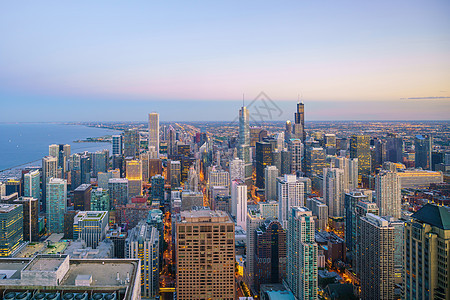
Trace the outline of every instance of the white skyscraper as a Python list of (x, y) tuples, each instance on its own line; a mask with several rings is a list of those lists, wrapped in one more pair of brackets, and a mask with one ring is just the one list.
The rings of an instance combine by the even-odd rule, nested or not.
[(290, 211), (293, 206), (304, 206), (304, 183), (297, 180), (295, 175), (286, 174), (284, 177), (277, 177), (277, 196), (279, 204), (279, 215), (278, 213), (280, 223), (282, 224), (284, 228), (287, 228), (288, 216)]
[(157, 113), (150, 113), (149, 116), (149, 131), (148, 144), (149, 148), (151, 146), (155, 147), (158, 156), (159, 158), (159, 114)]
[(303, 156), (304, 148), (303, 144), (300, 139), (291, 139), (289, 143), (289, 150), (291, 157), (291, 173), (295, 174), (298, 171), (302, 171), (302, 160)]
[(245, 180), (245, 174), (244, 161), (238, 158), (235, 158), (229, 162), (230, 178), (231, 181), (237, 179)]
[(332, 160), (332, 167), (342, 169), (344, 172), (344, 190), (346, 190), (346, 192), (352, 191), (352, 190), (357, 188), (358, 186), (358, 160), (357, 158), (351, 159), (345, 158), (347, 157), (334, 157)]
[(276, 200), (277, 195), (276, 184), (276, 179), (278, 175), (278, 169), (274, 166), (267, 166), (265, 169), (265, 200), (267, 201)]
[(287, 245), (287, 282), (296, 299), (302, 300), (307, 299), (318, 299), (318, 247), (315, 241), (315, 224), (312, 212), (305, 207), (291, 207), (289, 215)]
[(236, 220), (237, 225), (242, 227), (246, 231), (247, 208), (247, 186), (245, 185), (243, 180), (233, 180), (231, 188), (232, 210), (232, 214), (234, 213)]
[(397, 219), (401, 218), (401, 187), (400, 180), (398, 176), (397, 172), (382, 171), (376, 176), (375, 180), (376, 202), (380, 210), (380, 216), (391, 216)]
[(344, 197), (345, 193), (344, 184), (344, 170), (337, 168), (324, 168), (323, 179), (323, 198), (325, 203), (328, 207), (330, 217), (343, 217), (345, 208), (344, 205)]

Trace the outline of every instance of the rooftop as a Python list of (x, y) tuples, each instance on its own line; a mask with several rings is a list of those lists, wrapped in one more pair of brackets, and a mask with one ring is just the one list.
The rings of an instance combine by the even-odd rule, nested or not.
[(183, 211), (180, 213), (181, 217), (181, 222), (192, 222), (190, 223), (199, 222), (224, 222), (233, 223), (227, 213), (223, 211), (217, 210), (216, 211), (212, 210), (190, 210), (188, 211)]
[(448, 230), (450, 229), (450, 208), (442, 206), (438, 206), (430, 204), (427, 204), (411, 216), (412, 218), (439, 228), (441, 229)]
[(0, 204), (0, 213), (8, 213), (12, 211), (18, 207), (20, 207), (20, 205), (18, 204)]

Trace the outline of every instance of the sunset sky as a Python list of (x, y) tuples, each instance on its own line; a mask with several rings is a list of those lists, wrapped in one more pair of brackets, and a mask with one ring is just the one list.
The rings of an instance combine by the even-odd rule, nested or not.
[(146, 120), (146, 112), (159, 111), (162, 120), (230, 120), (236, 117), (244, 93), (247, 104), (263, 90), (283, 111), (277, 118), (281, 120), (291, 119), (299, 93), (304, 102), (307, 120), (367, 120), (450, 119), (450, 1), (412, 1), (175, 1), (169, 2), (157, 1), (5, 1), (0, 4), (0, 122), (23, 121), (118, 121)]

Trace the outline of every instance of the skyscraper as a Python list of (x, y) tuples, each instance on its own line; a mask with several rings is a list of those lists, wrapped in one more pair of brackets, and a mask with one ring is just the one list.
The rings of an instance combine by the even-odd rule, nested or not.
[(177, 187), (179, 187), (181, 183), (181, 162), (179, 161), (170, 161), (169, 167), (170, 179), (170, 183), (172, 188)]
[(248, 210), (247, 220), (247, 224), (246, 249), (247, 256), (244, 273), (244, 277), (248, 285), (252, 289), (254, 289), (255, 275), (255, 266), (256, 266), (255, 262), (256, 240), (256, 229), (259, 228), (264, 221), (264, 219), (259, 211), (255, 210)]
[(276, 186), (277, 184), (276, 179), (278, 176), (278, 172), (279, 174), (277, 167), (273, 166), (267, 166), (264, 171), (265, 173), (265, 200), (267, 201), (276, 200), (277, 198), (277, 193)]
[(123, 154), (122, 147), (122, 135), (112, 135), (112, 155), (121, 155)]
[(256, 184), (255, 184), (258, 188), (262, 189), (266, 188), (264, 186), (265, 183), (264, 178), (264, 170), (266, 166), (268, 166), (272, 165), (272, 147), (270, 143), (264, 142), (256, 142)]
[(244, 180), (246, 184), (250, 184), (252, 179), (252, 167), (250, 153), (250, 136), (249, 117), (249, 113), (246, 107), (244, 105), (239, 111), (239, 139), (238, 154), (240, 159), (244, 161), (245, 176)]
[(47, 183), (47, 193), (46, 197), (47, 215), (47, 228), (48, 232), (53, 233), (64, 233), (64, 214), (67, 208), (67, 181), (63, 179), (57, 178), (50, 178)]
[(109, 211), (110, 209), (110, 202), (109, 193), (108, 189), (97, 188), (91, 192), (90, 209), (92, 211)]
[(305, 173), (309, 176), (318, 175), (322, 174), (323, 170), (327, 165), (326, 160), (326, 154), (325, 150), (321, 147), (314, 147), (310, 146), (312, 147), (307, 147), (305, 151), (305, 160), (304, 158)]
[(345, 157), (333, 157), (332, 160), (332, 167), (342, 169), (344, 172), (344, 189), (348, 191), (350, 191), (357, 188), (358, 186), (358, 160), (357, 158), (349, 159)]
[(404, 299), (437, 299), (439, 300), (450, 299), (450, 279), (449, 272), (450, 264), (449, 260), (450, 254), (450, 212), (448, 207), (437, 206), (431, 204), (427, 204), (411, 216), (411, 220), (406, 222), (404, 230), (403, 255), (403, 279)]
[(288, 219), (289, 213), (292, 207), (297, 206), (304, 206), (304, 183), (296, 179), (296, 175), (286, 175), (283, 177), (277, 177), (277, 196), (279, 204), (279, 215), (278, 213), (280, 223), (283, 225), (283, 228), (287, 228)]
[(235, 300), (235, 249), (234, 224), (227, 214), (221, 211), (199, 210), (197, 211), (182, 211), (176, 225), (176, 266), (177, 274), (176, 278), (177, 284), (177, 299), (181, 300), (188, 299)]
[(361, 217), (361, 251), (360, 255), (363, 257), (360, 268), (361, 274), (361, 295), (362, 299), (374, 300), (383, 299), (394, 299), (394, 251), (395, 247), (394, 242), (394, 227), (390, 225), (388, 220), (370, 213), (368, 213), (365, 217)]
[(229, 162), (229, 166), (230, 178), (231, 181), (237, 179), (245, 180), (245, 172), (244, 161), (238, 158), (235, 158)]
[(261, 284), (272, 283), (281, 283), (286, 276), (286, 231), (278, 221), (268, 217), (260, 227), (256, 229), (256, 242), (255, 261), (256, 265), (255, 272), (255, 287), (258, 292)]
[(140, 150), (140, 134), (138, 129), (134, 128), (132, 129), (128, 129), (124, 131), (123, 138), (123, 156), (126, 157), (131, 157), (136, 158), (139, 156)]
[(126, 258), (136, 258), (140, 259), (141, 273), (141, 293), (142, 297), (147, 298), (154, 299), (159, 293), (159, 244), (163, 242), (159, 238), (159, 233), (156, 228), (142, 221), (130, 231), (125, 242)]
[(138, 160), (130, 160), (126, 162), (126, 179), (128, 179), (128, 194), (129, 198), (142, 195), (142, 162)]
[(402, 163), (403, 161), (403, 140), (401, 137), (391, 136), (387, 138), (386, 145), (386, 161), (388, 161), (396, 163)]
[(117, 205), (124, 205), (128, 203), (129, 196), (128, 191), (128, 179), (124, 178), (111, 178), (108, 183), (108, 187), (110, 200), (110, 209), (115, 209)]
[(101, 151), (97, 151), (93, 154), (92, 167), (93, 173), (93, 177), (97, 178), (97, 174), (100, 172), (107, 172), (107, 171), (109, 167), (109, 151), (107, 150), (103, 150)]
[(28, 173), (24, 174), (24, 196), (26, 197), (30, 197), (34, 198), (38, 200), (40, 199), (40, 173), (37, 169)]
[(23, 241), (23, 233), (22, 229), (23, 225), (23, 209), (22, 205), (18, 204), (0, 204), (0, 256), (9, 256), (15, 252)]
[(315, 224), (312, 212), (305, 207), (291, 207), (289, 215), (287, 245), (287, 283), (296, 298), (300, 300), (309, 299), (318, 299), (318, 267), (317, 263), (318, 257), (318, 247), (315, 241)]
[(236, 222), (238, 226), (240, 226), (246, 230), (247, 206), (247, 187), (242, 180), (233, 180), (231, 188), (232, 209), (232, 213), (236, 218)]
[(156, 175), (151, 178), (152, 189), (151, 190), (151, 199), (152, 201), (156, 201), (160, 203), (160, 207), (163, 207), (165, 203), (164, 182), (164, 177), (160, 175)]
[(296, 174), (298, 172), (302, 171), (303, 152), (304, 152), (303, 144), (300, 139), (291, 139), (288, 144), (291, 160), (291, 172), (292, 174)]
[(431, 170), (432, 168), (432, 164), (431, 160), (432, 156), (431, 151), (432, 153), (432, 137), (430, 136), (416, 135), (414, 140), (415, 152), (415, 167), (417, 168), (421, 168), (425, 170)]
[(91, 196), (92, 186), (89, 184), (83, 184), (79, 186), (74, 190), (73, 203), (74, 201), (74, 208), (75, 210), (86, 211), (90, 210), (91, 206)]
[(358, 158), (358, 172), (360, 180), (362, 175), (370, 175), (371, 171), (371, 165), (370, 142), (370, 137), (367, 135), (353, 135), (350, 139), (350, 158)]
[(400, 180), (398, 176), (396, 171), (392, 172), (388, 171), (382, 171), (376, 176), (375, 180), (376, 202), (380, 210), (380, 215), (385, 216), (391, 216), (397, 219), (401, 218), (401, 187)]
[(149, 132), (148, 143), (149, 147), (151, 146), (155, 147), (158, 156), (159, 158), (159, 114), (154, 112), (149, 114), (149, 121), (148, 134)]
[(342, 217), (345, 215), (344, 210), (344, 192), (345, 194), (344, 185), (344, 170), (336, 168), (324, 168), (323, 171), (323, 198), (325, 203), (329, 209), (329, 216), (334, 217)]
[(296, 137), (302, 141), (306, 140), (306, 133), (304, 129), (304, 104), (299, 102), (298, 104), (297, 102), (297, 110), (295, 114), (294, 115), (295, 120), (294, 129), (294, 133)]
[(46, 185), (49, 179), (52, 178), (56, 178), (58, 174), (57, 170), (58, 168), (58, 162), (56, 157), (50, 156), (45, 156), (42, 160), (42, 209), (45, 213), (46, 209), (46, 196), (47, 192), (46, 189)]
[(357, 204), (361, 201), (367, 201), (368, 197), (359, 191), (352, 191), (345, 194), (344, 198), (345, 214), (345, 235), (346, 247), (351, 251), (356, 239), (356, 208)]

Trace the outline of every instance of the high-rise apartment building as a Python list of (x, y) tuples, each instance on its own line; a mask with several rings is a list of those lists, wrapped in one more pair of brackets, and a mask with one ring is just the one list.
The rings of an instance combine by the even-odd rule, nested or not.
[(87, 246), (96, 249), (99, 243), (106, 238), (106, 234), (108, 230), (109, 215), (108, 211), (81, 211), (74, 217), (73, 230), (73, 236), (74, 240), (81, 240), (85, 241)]
[(252, 289), (254, 289), (255, 277), (255, 272), (256, 272), (255, 268), (256, 264), (255, 262), (256, 242), (256, 229), (260, 227), (264, 221), (264, 219), (259, 211), (255, 210), (248, 210), (247, 220), (247, 224), (246, 249), (247, 256), (244, 273), (244, 277), (248, 285)]
[(0, 256), (9, 256), (13, 254), (18, 248), (23, 241), (23, 233), (22, 229), (23, 225), (23, 209), (22, 205), (18, 204), (0, 204)]
[(30, 197), (34, 198), (38, 200), (40, 199), (40, 173), (37, 169), (28, 173), (24, 174), (24, 196), (26, 197)]
[(235, 252), (234, 223), (225, 212), (220, 211), (202, 210), (196, 211), (182, 211), (179, 218), (176, 223), (176, 266), (177, 274), (176, 278), (177, 294), (177, 299), (183, 300), (188, 299), (235, 300)]
[(156, 175), (151, 178), (152, 189), (151, 187), (151, 199), (152, 201), (156, 201), (160, 203), (160, 207), (164, 206), (165, 202), (164, 181), (164, 177), (160, 175)]
[(231, 188), (231, 200), (232, 206), (231, 213), (236, 217), (236, 221), (237, 225), (242, 227), (242, 228), (246, 229), (247, 207), (247, 187), (242, 180), (233, 180)]
[(368, 197), (359, 191), (353, 191), (345, 193), (344, 197), (345, 217), (345, 235), (346, 247), (351, 251), (355, 242), (356, 238), (356, 208), (357, 204), (361, 201), (367, 201)]
[(232, 181), (236, 179), (239, 179), (244, 180), (245, 178), (245, 168), (244, 161), (238, 158), (235, 158), (229, 162), (230, 180)]
[(309, 176), (318, 175), (322, 174), (323, 170), (327, 165), (326, 158), (326, 152), (324, 148), (320, 147), (312, 147), (312, 146), (306, 148), (305, 153), (304, 166), (305, 166), (304, 170), (307, 175)]
[(46, 189), (47, 191), (46, 197), (47, 217), (47, 231), (51, 233), (64, 233), (64, 214), (67, 209), (67, 181), (63, 179), (57, 178), (50, 178), (47, 183)]
[(288, 144), (288, 149), (290, 154), (291, 162), (291, 173), (294, 174), (303, 170), (302, 167), (302, 162), (304, 149), (303, 144), (300, 138), (296, 138), (298, 139), (291, 139)]
[(52, 178), (56, 178), (58, 175), (58, 161), (56, 157), (50, 156), (45, 156), (42, 160), (42, 209), (45, 213), (46, 209), (46, 185), (49, 179)]
[(344, 189), (347, 191), (351, 191), (354, 189), (358, 188), (358, 160), (357, 158), (349, 159), (345, 157), (336, 157), (332, 158), (332, 167), (337, 168), (344, 170)]
[(297, 206), (304, 206), (304, 183), (296, 179), (296, 175), (284, 175), (284, 177), (277, 177), (277, 196), (279, 204), (279, 211), (278, 215), (280, 223), (282, 224), (284, 228), (287, 228), (288, 217), (292, 207)]
[(158, 230), (154, 227), (142, 221), (138, 225), (128, 232), (128, 236), (125, 241), (126, 258), (136, 258), (140, 260), (141, 272), (141, 296), (144, 298), (148, 298), (152, 299), (156, 298), (159, 294), (159, 244), (163, 242), (160, 240)]
[(350, 139), (350, 158), (358, 158), (358, 172), (360, 180), (362, 175), (370, 175), (371, 171), (371, 165), (370, 142), (370, 137), (367, 135), (353, 135)]
[(312, 211), (313, 216), (316, 216), (315, 225), (316, 230), (321, 231), (326, 231), (328, 222), (328, 207), (324, 202), (323, 204), (323, 199), (319, 197), (316, 197), (312, 198), (307, 198), (306, 201), (306, 207), (310, 210)]
[(216, 170), (214, 169), (209, 172), (208, 181), (209, 187), (218, 186), (224, 186), (228, 188), (230, 187), (230, 177), (228, 172), (220, 170)]
[(92, 154), (92, 169), (93, 177), (97, 178), (97, 174), (100, 172), (107, 172), (107, 171), (109, 167), (109, 151), (107, 150), (104, 150), (100, 151), (96, 151), (96, 152)]
[(278, 201), (274, 200), (273, 201), (269, 201), (263, 202), (262, 201), (258, 203), (260, 213), (263, 219), (264, 218), (269, 218), (278, 219)]
[(108, 184), (109, 195), (110, 201), (110, 209), (114, 209), (118, 205), (126, 205), (128, 202), (129, 197), (128, 190), (128, 179), (124, 178), (111, 178), (113, 179), (109, 179)]
[(380, 216), (391, 216), (397, 219), (401, 218), (401, 187), (400, 180), (396, 171), (381, 171), (375, 178), (376, 202), (380, 210)]
[(439, 206), (427, 204), (411, 216), (411, 220), (406, 222), (404, 230), (403, 253), (403, 299), (435, 299), (439, 300), (450, 299), (450, 278), (449, 274), (450, 264), (450, 212), (448, 207)]
[(132, 129), (128, 129), (124, 131), (123, 138), (123, 156), (126, 157), (131, 157), (136, 158), (139, 156), (140, 150), (140, 134), (138, 129), (134, 128)]
[(149, 135), (148, 140), (148, 144), (149, 148), (151, 146), (155, 147), (156, 152), (159, 158), (159, 114), (155, 112), (149, 114), (149, 119), (148, 133)]
[(336, 168), (324, 168), (323, 171), (323, 198), (325, 203), (329, 209), (329, 216), (334, 217), (342, 217), (345, 215), (344, 210), (344, 192), (345, 194), (344, 185), (344, 170)]
[(368, 213), (365, 217), (361, 217), (361, 251), (360, 255), (362, 256), (360, 269), (361, 291), (361, 295), (362, 299), (374, 300), (383, 299), (389, 300), (394, 298), (394, 251), (395, 247), (394, 242), (394, 227), (388, 223), (389, 221), (381, 217)]
[(110, 209), (110, 200), (109, 193), (108, 189), (97, 188), (97, 189), (91, 191), (90, 210), (93, 211), (109, 211)]
[(287, 274), (286, 281), (295, 297), (300, 300), (307, 299), (318, 299), (318, 247), (315, 241), (315, 224), (312, 212), (305, 207), (292, 207), (289, 214), (287, 234)]
[(112, 135), (112, 155), (121, 155), (123, 154), (122, 147), (122, 135)]

